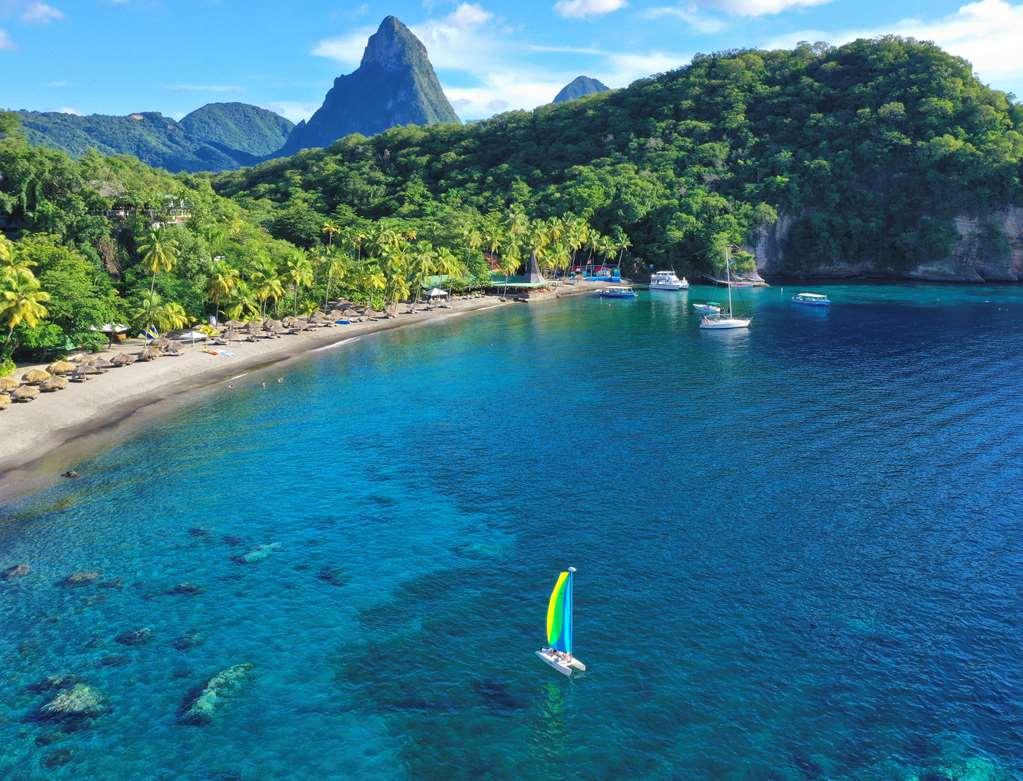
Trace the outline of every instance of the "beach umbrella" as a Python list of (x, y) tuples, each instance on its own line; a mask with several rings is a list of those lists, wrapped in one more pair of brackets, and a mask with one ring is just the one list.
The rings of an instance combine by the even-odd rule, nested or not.
[(79, 383), (84, 382), (88, 379), (86, 372), (80, 369), (72, 373), (69, 377), (70, 381)]
[(171, 341), (166, 337), (161, 337), (152, 342), (152, 346), (153, 346), (162, 351), (166, 351), (171, 349), (172, 345)]
[(113, 357), (110, 362), (113, 367), (121, 367), (130, 365), (136, 362), (136, 356), (122, 351)]
[(22, 378), (23, 382), (29, 385), (37, 385), (51, 378), (51, 375), (47, 372), (40, 369), (33, 369), (23, 374)]
[(12, 393), (11, 397), (14, 402), (22, 403), (31, 401), (37, 398), (41, 394), (38, 388), (30, 386), (21, 386)]
[(76, 370), (76, 365), (68, 361), (61, 360), (53, 363), (47, 367), (47, 371), (52, 375), (64, 376), (71, 373)]
[(430, 289), (427, 294), (429, 298), (433, 299), (446, 297), (450, 296), (448, 292), (439, 288), (435, 287)]
[(20, 381), (12, 377), (0, 377), (0, 392), (9, 392), (14, 390), (20, 386)]
[(226, 328), (230, 330), (231, 329), (237, 330), (245, 326), (244, 322), (237, 320), (229, 320), (225, 325)]
[(67, 388), (69, 380), (62, 376), (55, 376), (43, 382), (39, 387), (42, 392), (53, 392)]
[(152, 361), (162, 356), (161, 351), (155, 347), (150, 346), (143, 349), (138, 355), (138, 360), (144, 362)]
[(379, 313), (375, 311), (372, 307), (368, 307), (363, 311), (363, 316), (369, 318), (373, 318), (379, 316)]
[(9, 394), (5, 393), (0, 393), (0, 410), (4, 409), (11, 404), (11, 398)]

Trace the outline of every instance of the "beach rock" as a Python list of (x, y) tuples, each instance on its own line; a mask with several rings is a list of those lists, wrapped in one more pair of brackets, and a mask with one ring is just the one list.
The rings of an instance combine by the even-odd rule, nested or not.
[(77, 683), (71, 687), (60, 690), (56, 696), (40, 708), (38, 715), (44, 719), (68, 719), (88, 717), (99, 715), (106, 709), (102, 698), (95, 690), (85, 684)]
[(233, 557), (233, 560), (242, 564), (256, 563), (265, 559), (274, 551), (281, 547), (280, 543), (271, 543), (258, 546), (246, 553), (238, 556)]
[(27, 688), (34, 693), (45, 693), (73, 687), (78, 682), (78, 678), (70, 675), (52, 675), (44, 678)]
[(202, 587), (196, 584), (189, 582), (185, 582), (176, 585), (164, 592), (169, 595), (194, 596), (204, 593)]
[(218, 707), (223, 699), (236, 693), (250, 675), (253, 668), (252, 663), (244, 663), (227, 668), (219, 672), (208, 680), (205, 684), (187, 696), (179, 719), (181, 723), (191, 725), (203, 725), (211, 723)]
[(73, 572), (61, 581), (61, 585), (67, 587), (78, 587), (91, 584), (98, 580), (100, 573), (88, 571)]
[(132, 646), (142, 645), (148, 643), (152, 638), (152, 630), (146, 626), (135, 630), (122, 632), (115, 638), (117, 642), (123, 645)]
[(70, 749), (63, 748), (52, 751), (45, 756), (42, 763), (47, 769), (53, 769), (67, 764), (72, 758), (72, 753)]
[(196, 647), (201, 644), (203, 637), (198, 631), (192, 631), (175, 639), (171, 644), (177, 651), (186, 651)]
[(317, 579), (332, 586), (344, 586), (348, 584), (349, 578), (341, 569), (334, 567), (324, 567), (317, 573)]
[(0, 579), (5, 580), (11, 580), (26, 576), (30, 571), (29, 564), (21, 563), (9, 567), (0, 572)]

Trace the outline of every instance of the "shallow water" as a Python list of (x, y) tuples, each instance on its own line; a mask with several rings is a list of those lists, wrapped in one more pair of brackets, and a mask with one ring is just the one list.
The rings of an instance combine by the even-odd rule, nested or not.
[[(1023, 289), (921, 285), (821, 287), (836, 301), (830, 312), (793, 307), (790, 289), (741, 290), (735, 307), (756, 317), (749, 333), (701, 333), (687, 305), (724, 292), (643, 293), (637, 302), (584, 299), (500, 311), (372, 337), (290, 366), (282, 384), (272, 370), (163, 418), (148, 431), (77, 466), (84, 477), (0, 508), (0, 568), (26, 561), (30, 575), (1, 584), (0, 778), (507, 778), (874, 779), (1023, 777), (1023, 349)], [(590, 672), (566, 681), (531, 655), (542, 641), (546, 597), (560, 567), (576, 565), (576, 644)], [(108, 711), (90, 721), (61, 725), (32, 717), (49, 696), (27, 688), (53, 674), (74, 674), (104, 696)], [(179, 723), (184, 698), (215, 672), (247, 661), (254, 674), (201, 728)], [(69, 589), (56, 584), (76, 569), (103, 573), (96, 583)], [(145, 626), (153, 631), (148, 643), (125, 646), (115, 636)], [(233, 558), (272, 543), (262, 560), (239, 564)], [(166, 594), (187, 581), (202, 593)]]

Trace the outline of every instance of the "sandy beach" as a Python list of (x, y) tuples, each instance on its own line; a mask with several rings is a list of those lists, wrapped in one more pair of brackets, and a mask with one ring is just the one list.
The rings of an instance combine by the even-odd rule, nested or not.
[[(337, 325), (269, 340), (236, 343), (212, 349), (219, 354), (213, 355), (199, 347), (183, 345), (180, 355), (110, 370), (59, 392), (44, 394), (30, 403), (13, 404), (0, 412), (0, 498), (6, 499), (37, 489), (132, 425), (143, 425), (148, 416), (173, 407), (174, 403), (193, 397), (202, 388), (213, 388), (241, 380), (247, 372), (288, 361), (324, 348), (344, 348), (344, 343), (376, 333), (406, 327), (427, 325), (517, 302), (492, 296), (452, 300), (448, 308), (419, 309), (412, 315), (403, 304), (397, 317), (374, 319), (349, 325)], [(587, 283), (559, 288), (547, 296), (535, 300), (544, 301), (591, 292), (596, 287)], [(145, 344), (137, 338), (100, 354), (109, 358), (121, 351), (138, 353)], [(34, 366), (19, 366), (17, 377)]]

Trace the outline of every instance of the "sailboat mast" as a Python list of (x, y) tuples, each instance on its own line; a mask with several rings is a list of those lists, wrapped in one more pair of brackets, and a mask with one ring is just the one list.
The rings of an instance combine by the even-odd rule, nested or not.
[(730, 247), (726, 247), (725, 255), (726, 265), (726, 284), (728, 292), (728, 317), (732, 318), (733, 314), (732, 307), (732, 297), (730, 279)]

